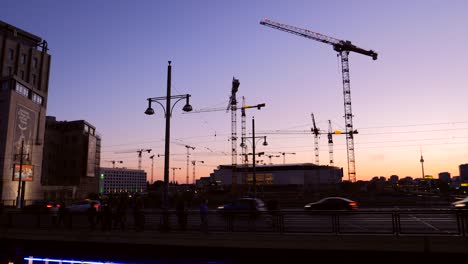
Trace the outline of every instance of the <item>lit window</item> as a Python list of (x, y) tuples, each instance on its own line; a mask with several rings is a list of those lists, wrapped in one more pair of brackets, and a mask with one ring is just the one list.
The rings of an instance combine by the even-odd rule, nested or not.
[(16, 83), (16, 90), (15, 88), (16, 92), (17, 92), (22, 95), (26, 97), (28, 97), (29, 91), (29, 89), (19, 83)]
[(38, 95), (34, 93), (32, 95), (32, 101), (37, 104), (42, 105), (43, 100), (42, 96)]

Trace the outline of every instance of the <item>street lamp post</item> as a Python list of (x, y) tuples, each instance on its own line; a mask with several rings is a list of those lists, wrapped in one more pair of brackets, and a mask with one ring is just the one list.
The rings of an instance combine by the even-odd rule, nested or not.
[[(170, 120), (173, 108), (181, 99), (186, 99), (186, 103), (182, 110), (186, 112), (192, 111), (192, 107), (189, 103), (190, 94), (180, 95), (171, 96), (171, 61), (168, 61), (167, 86), (167, 97), (156, 97), (147, 99), (148, 103), (148, 108), (146, 109), (145, 114), (150, 115), (154, 115), (154, 110), (151, 106), (152, 102), (158, 103), (162, 107), (164, 111), (166, 121), (165, 130), (165, 146), (164, 177), (163, 200), (163, 209), (168, 211), (169, 207), (168, 194), (169, 178), (170, 138)], [(168, 218), (164, 218), (164, 223), (165, 227), (168, 227)], [(171, 99), (176, 99), (175, 103), (171, 107)], [(166, 101), (166, 107), (158, 101)]]
[[(252, 118), (252, 135), (251, 139), (252, 147), (252, 173), (253, 177), (252, 181), (253, 191), (253, 197), (256, 198), (256, 166), (255, 155), (256, 145), (256, 141), (260, 139), (263, 139), (264, 141), (262, 145), (267, 146), (268, 144), (266, 140), (266, 136), (256, 137), (255, 134), (255, 120), (253, 116)], [(242, 137), (242, 140), (241, 147), (243, 147), (245, 143), (244, 141), (249, 138), (245, 137), (246, 138)]]

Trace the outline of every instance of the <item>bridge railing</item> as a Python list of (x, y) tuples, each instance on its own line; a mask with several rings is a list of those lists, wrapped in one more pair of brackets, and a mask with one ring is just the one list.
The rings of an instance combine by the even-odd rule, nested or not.
[[(198, 211), (177, 212), (172, 210), (168, 211), (169, 230), (163, 226), (164, 216), (163, 211), (157, 210), (135, 214), (130, 210), (124, 215), (118, 218), (114, 215), (105, 216), (99, 213), (91, 219), (86, 213), (69, 213), (62, 215), (49, 213), (27, 212), (12, 210), (3, 212), (0, 216), (0, 229), (16, 228), (67, 229), (82, 230), (91, 229), (115, 232), (120, 231), (138, 231), (209, 232), (232, 232), (289, 233), (343, 235), (350, 234), (375, 234), (399, 236), (404, 235), (429, 235), (468, 236), (468, 210), (437, 209), (427, 210), (401, 210), (369, 210), (347, 211), (319, 211), (285, 210), (258, 213), (242, 212), (227, 214), (220, 214), (211, 210), (208, 215), (208, 222), (205, 230)], [(124, 222), (116, 222), (121, 218)]]

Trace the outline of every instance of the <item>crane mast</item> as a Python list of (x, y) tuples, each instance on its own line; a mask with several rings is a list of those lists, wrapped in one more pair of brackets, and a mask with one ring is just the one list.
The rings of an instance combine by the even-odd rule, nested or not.
[(238, 90), (238, 88), (240, 84), (239, 80), (233, 77), (232, 85), (231, 94), (228, 106), (227, 111), (231, 110), (231, 137), (232, 159), (232, 165), (234, 168), (237, 164), (237, 110), (237, 105), (236, 94)]
[(259, 24), (267, 26), (293, 34), (297, 35), (317, 41), (327, 44), (332, 45), (334, 50), (338, 52), (341, 58), (343, 84), (345, 128), (347, 148), (348, 168), (348, 180), (352, 182), (356, 181), (355, 159), (354, 148), (354, 141), (353, 132), (354, 132), (352, 119), (353, 117), (351, 103), (350, 81), (349, 70), (349, 65), (348, 58), (349, 52), (354, 52), (372, 57), (373, 61), (377, 59), (378, 54), (372, 50), (366, 50), (358, 47), (352, 44), (351, 41), (345, 41), (308, 30), (280, 23), (267, 19), (262, 19)]
[(328, 132), (327, 136), (328, 140), (329, 154), (329, 164), (330, 166), (334, 166), (334, 162), (333, 145), (333, 138), (332, 136), (333, 132), (331, 124), (331, 120), (328, 120), (329, 125), (328, 128)]
[(319, 165), (319, 141), (318, 143), (319, 138), (319, 134), (320, 134), (319, 130), (316, 126), (314, 115), (313, 113), (311, 114), (313, 126), (312, 131), (314, 135), (314, 143), (315, 161), (316, 165)]

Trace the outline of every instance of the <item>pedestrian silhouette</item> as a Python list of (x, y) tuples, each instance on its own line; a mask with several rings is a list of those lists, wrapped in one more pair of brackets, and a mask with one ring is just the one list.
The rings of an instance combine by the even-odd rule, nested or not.
[(177, 200), (176, 209), (177, 213), (179, 228), (182, 230), (186, 230), (188, 214), (185, 204), (184, 200), (181, 198)]
[(87, 213), (89, 226), (91, 230), (95, 230), (96, 226), (97, 211), (96, 207), (97, 203), (93, 201), (94, 202), (91, 202), (90, 206), (87, 210)]
[(208, 200), (204, 199), (203, 199), (200, 205), (200, 209), (199, 207), (200, 213), (201, 227), (201, 231), (205, 233), (208, 233), (208, 212), (209, 214), (208, 205)]

